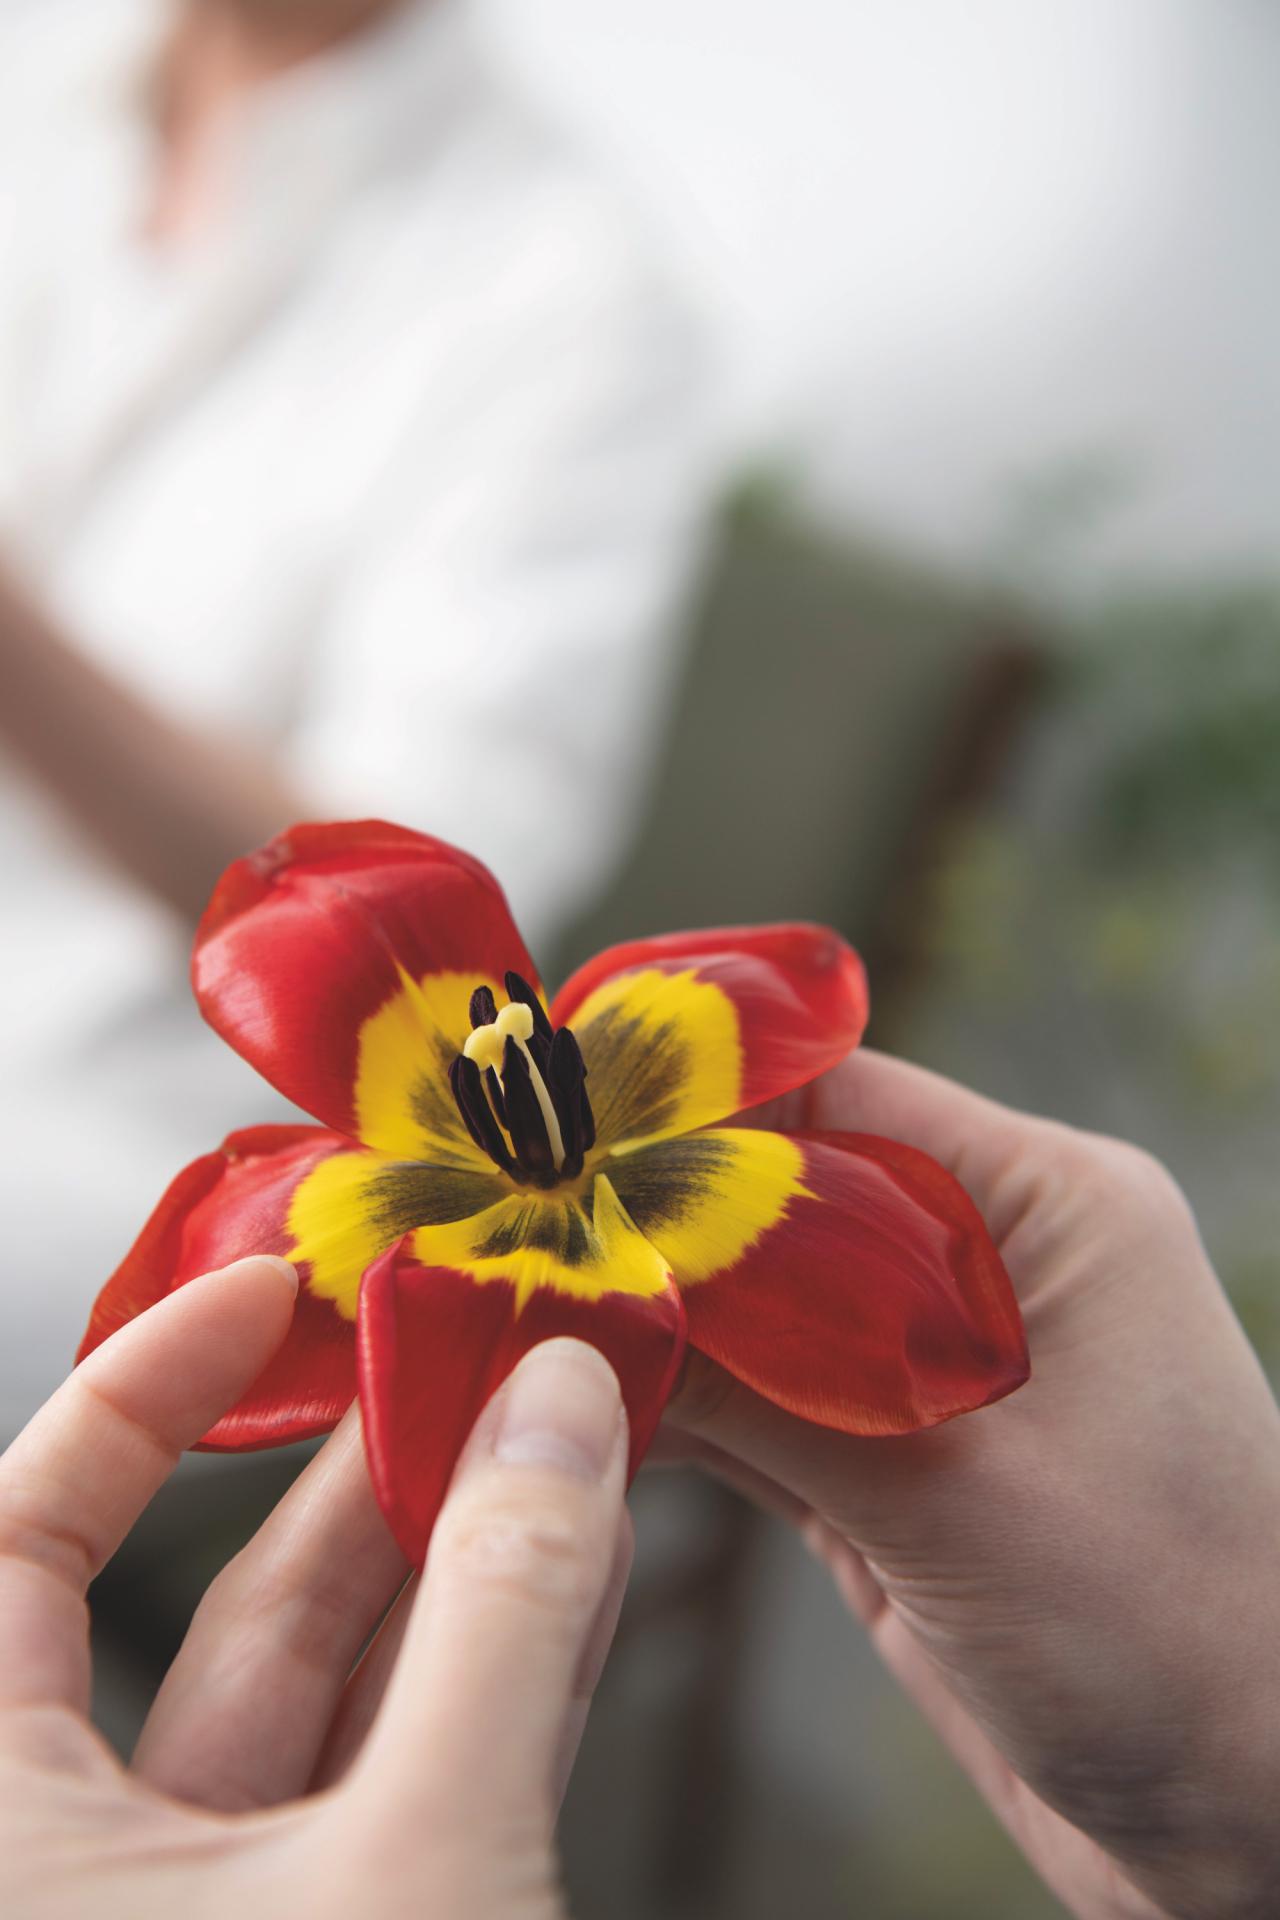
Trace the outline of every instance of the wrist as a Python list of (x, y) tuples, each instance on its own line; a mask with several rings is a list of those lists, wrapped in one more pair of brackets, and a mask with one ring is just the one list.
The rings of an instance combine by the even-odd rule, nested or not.
[(1155, 1903), (1162, 1920), (1273, 1920), (1280, 1911), (1280, 1831), (1275, 1812), (1280, 1802), (1280, 1675), (1258, 1671), (1257, 1644), (1234, 1614), (1225, 1633), (1220, 1615), (1214, 1620), (1216, 1657), (1207, 1656), (1191, 1689), (1169, 1689), (1172, 1712), (1149, 1711), (1146, 1724), (1156, 1730), (1146, 1770), (1113, 1769), (1114, 1746), (1072, 1816), (1122, 1867), (1130, 1881)]

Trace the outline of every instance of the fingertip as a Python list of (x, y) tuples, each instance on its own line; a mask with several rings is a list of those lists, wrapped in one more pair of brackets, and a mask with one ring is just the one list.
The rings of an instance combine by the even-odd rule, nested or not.
[(230, 1396), (234, 1400), (288, 1336), (298, 1293), (298, 1276), (288, 1261), (273, 1255), (247, 1256), (177, 1286), (87, 1357), (91, 1363), (100, 1355), (112, 1355), (104, 1364), (119, 1365), (122, 1361), (122, 1343), (140, 1361), (152, 1362), (155, 1352), (172, 1352), (183, 1373), (193, 1364), (211, 1379), (224, 1374), (239, 1381)]
[(544, 1465), (591, 1480), (603, 1480), (618, 1450), (626, 1422), (620, 1384), (612, 1366), (594, 1347), (577, 1339), (558, 1337), (541, 1343), (526, 1354), (508, 1379), (494, 1444), (493, 1460), (503, 1466)]
[(561, 1369), (567, 1369), (578, 1378), (594, 1377), (599, 1384), (599, 1390), (613, 1395), (621, 1403), (621, 1389), (616, 1371), (602, 1352), (588, 1341), (567, 1335), (559, 1335), (541, 1341), (523, 1356), (509, 1377), (509, 1382), (523, 1374)]
[(218, 1270), (216, 1274), (207, 1277), (227, 1278), (243, 1274), (251, 1279), (260, 1279), (267, 1273), (274, 1274), (284, 1281), (290, 1298), (296, 1298), (299, 1288), (299, 1275), (294, 1265), (282, 1256), (266, 1254), (257, 1254), (244, 1257)]

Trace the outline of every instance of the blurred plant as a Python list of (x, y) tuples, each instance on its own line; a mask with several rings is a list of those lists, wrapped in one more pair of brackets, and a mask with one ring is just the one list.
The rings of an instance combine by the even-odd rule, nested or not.
[(1280, 1383), (1280, 1212), (1273, 1144), (1280, 1129), (1280, 590), (1238, 584), (1217, 590), (1132, 593), (1101, 608), (1061, 645), (1042, 713), (1003, 801), (979, 816), (953, 821), (934, 874), (931, 921), (938, 969), (932, 1058), (1012, 1098), (1142, 1138), (1169, 1159), (1193, 1192), (1216, 1263), (1257, 1347)]
[(1111, 606), (1083, 636), (1081, 667), (1090, 692), (1123, 710), (1127, 737), (1107, 768), (1097, 798), (1097, 825), (1110, 845), (1128, 857), (1188, 858), (1232, 852), (1242, 844), (1262, 853), (1274, 872), (1280, 861), (1280, 588), (1247, 585), (1225, 590), (1130, 597)]
[(1075, 633), (1034, 744), (1032, 784), (1044, 785), (1043, 767), (1057, 760), (1036, 811), (1006, 807), (953, 824), (935, 873), (933, 922), (937, 949), (956, 985), (976, 1002), (1014, 1002), (1037, 989), (1047, 964), (1087, 1001), (1122, 1016), (1130, 1043), (1149, 1041), (1161, 1068), (1171, 1065), (1189, 1097), (1223, 1106), (1252, 1104), (1280, 1087), (1280, 591), (1241, 586), (1219, 592), (1134, 594), (1105, 608)]

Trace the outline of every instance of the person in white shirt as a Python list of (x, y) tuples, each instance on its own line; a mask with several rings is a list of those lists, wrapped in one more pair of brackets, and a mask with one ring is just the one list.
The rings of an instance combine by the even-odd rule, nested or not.
[(189, 928), (222, 864), (294, 818), (382, 813), (464, 844), (498, 871), (536, 948), (601, 881), (626, 834), (670, 682), (676, 615), (699, 545), (708, 475), (704, 366), (696, 337), (614, 196), (489, 68), (458, 0), (10, 0), (0, 16), (0, 1197), (6, 1232), (0, 1433), (13, 1430), (67, 1368), (87, 1305), (172, 1172), (236, 1125), (276, 1117), (259, 1081), (202, 1030), (184, 984)]

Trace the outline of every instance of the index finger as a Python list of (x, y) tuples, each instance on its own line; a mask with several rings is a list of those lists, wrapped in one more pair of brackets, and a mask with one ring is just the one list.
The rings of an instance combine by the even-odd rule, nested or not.
[(549, 1824), (554, 1812), (557, 1762), (585, 1653), (617, 1563), (627, 1455), (626, 1422), (616, 1376), (594, 1348), (557, 1338), (531, 1349), (481, 1417), (437, 1523), (395, 1673), (366, 1746), (350, 1777), (353, 1792), (366, 1795), (395, 1833), (418, 1832), (434, 1818), (475, 1832), (508, 1822)]
[(285, 1338), (296, 1293), (296, 1277), (286, 1261), (256, 1256), (186, 1284), (128, 1324), (83, 1361), (0, 1458), (0, 1706), (43, 1701), (88, 1708), (89, 1678), (86, 1590), (185, 1450), (240, 1398)]

